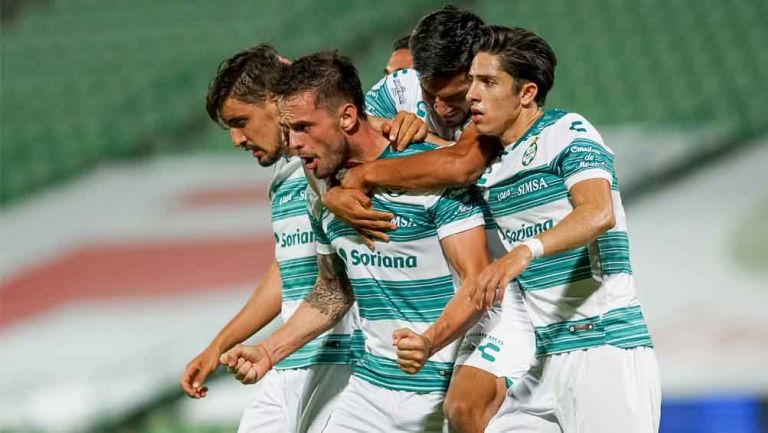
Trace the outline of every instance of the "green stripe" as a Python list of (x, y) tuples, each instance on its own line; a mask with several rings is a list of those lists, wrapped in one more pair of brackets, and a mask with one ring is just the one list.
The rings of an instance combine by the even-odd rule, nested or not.
[(280, 220), (307, 213), (305, 196), (307, 185), (307, 180), (303, 177), (287, 180), (281, 183), (272, 194), (272, 198), (271, 202), (272, 208), (272, 219), (273, 223)]
[(542, 356), (608, 345), (624, 348), (631, 348), (644, 346), (653, 347), (652, 341), (650, 336), (641, 310), (639, 306), (634, 306), (614, 309), (602, 315), (580, 320), (561, 322), (545, 326), (535, 327), (537, 356)]
[(595, 141), (583, 138), (573, 140), (566, 148), (565, 147), (554, 160), (557, 169), (556, 173), (566, 179), (586, 170), (594, 169), (598, 169), (606, 171), (610, 173), (612, 177), (615, 175), (615, 158), (606, 148)]
[(528, 291), (540, 290), (565, 284), (572, 283), (592, 277), (592, 273), (588, 251), (586, 247), (582, 247), (552, 256), (536, 259), (531, 264), (518, 278), (519, 283), (523, 290)]
[(319, 337), (311, 341), (289, 356), (277, 364), (274, 368), (281, 369), (301, 368), (321, 364), (351, 364), (355, 362), (354, 354), (357, 349), (353, 348), (352, 336), (348, 334), (331, 334)]
[[(376, 195), (372, 199), (374, 209), (380, 211), (389, 212), (395, 215), (395, 222), (398, 226), (396, 230), (386, 232), (392, 243), (398, 243), (409, 242), (427, 239), (437, 236), (436, 226), (429, 212), (423, 207), (419, 205), (412, 205), (390, 202)], [(327, 231), (328, 237), (331, 242), (340, 238), (354, 237), (358, 236), (357, 232), (339, 219), (333, 218), (328, 225)]]
[(317, 275), (317, 258), (314, 255), (305, 257), (294, 259), (278, 261), (279, 268), (281, 277), (283, 301), (296, 300), (304, 299), (314, 285)]
[(402, 320), (410, 322), (427, 323), (432, 322), (438, 318), (454, 294), (455, 290), (452, 277), (447, 275), (440, 277), (428, 279), (401, 281), (388, 281), (366, 278), (350, 280), (360, 312), (361, 317), (370, 320)]
[(446, 391), (450, 382), (453, 366), (453, 362), (445, 362), (427, 361), (424, 366), (418, 373), (411, 375), (400, 370), (395, 361), (387, 358), (376, 356), (366, 352), (355, 366), (354, 375), (376, 386), (392, 390), (405, 391), (421, 393)]
[(597, 238), (597, 242), (601, 269), (604, 275), (616, 274), (623, 273), (632, 275), (632, 271), (629, 254), (629, 245), (628, 234), (623, 231), (611, 231), (605, 233)]
[(405, 150), (400, 151), (396, 151), (391, 148), (391, 146), (386, 147), (384, 151), (379, 155), (378, 159), (389, 159), (398, 158), (436, 149), (440, 147), (435, 144), (428, 142), (418, 142), (409, 144)]
[(365, 339), (362, 330), (357, 329), (353, 331), (353, 333), (351, 337), (352, 357), (355, 361), (361, 358), (365, 350)]
[(541, 166), (536, 169), (527, 171), (521, 175), (517, 175), (494, 186), (489, 189), (488, 204), (494, 216), (498, 218), (517, 213), (560, 200), (567, 199), (569, 195), (562, 178), (548, 172), (551, 167)]

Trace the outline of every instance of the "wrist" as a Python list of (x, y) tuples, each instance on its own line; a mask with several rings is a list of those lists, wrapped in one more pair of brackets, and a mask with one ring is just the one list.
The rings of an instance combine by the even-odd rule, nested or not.
[(433, 349), (434, 347), (434, 335), (430, 332), (431, 328), (421, 334), (421, 336), (425, 341), (427, 345), (426, 351), (427, 355), (428, 358), (434, 355)]
[(214, 352), (218, 355), (222, 354), (233, 347), (235, 344), (225, 344), (225, 342), (219, 339), (215, 339), (211, 341), (211, 342), (205, 350)]
[(268, 338), (257, 344), (257, 347), (261, 350), (263, 355), (267, 357), (271, 365), (274, 365), (287, 356), (288, 355), (281, 355), (281, 347), (279, 343), (270, 338)]
[(268, 362), (268, 365), (267, 370), (271, 370), (272, 369), (274, 365), (272, 357), (268, 349), (262, 344), (258, 344), (256, 347), (260, 350), (265, 358)]
[(537, 238), (531, 238), (526, 240), (521, 243), (521, 250), (526, 250), (527, 252), (526, 256), (529, 262), (539, 258), (544, 255), (544, 246), (542, 242)]
[(354, 174), (351, 179), (351, 182), (345, 186), (353, 189), (357, 189), (367, 193), (370, 189), (369, 179), (368, 164), (363, 164), (356, 166), (353, 172)]

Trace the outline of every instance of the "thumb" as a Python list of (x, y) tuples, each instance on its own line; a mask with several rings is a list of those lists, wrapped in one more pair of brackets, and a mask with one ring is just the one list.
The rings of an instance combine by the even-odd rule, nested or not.
[(231, 367), (235, 365), (242, 352), (242, 345), (237, 345), (220, 356), (220, 363), (227, 366)]
[(393, 345), (397, 345), (400, 340), (403, 339), (410, 337), (414, 335), (413, 331), (407, 328), (402, 328), (395, 330), (392, 335), (393, 341)]
[(199, 370), (198, 374), (197, 374), (193, 383), (193, 388), (197, 389), (201, 387), (205, 382), (207, 378), (207, 376), (214, 370), (211, 370), (207, 368), (203, 368)]

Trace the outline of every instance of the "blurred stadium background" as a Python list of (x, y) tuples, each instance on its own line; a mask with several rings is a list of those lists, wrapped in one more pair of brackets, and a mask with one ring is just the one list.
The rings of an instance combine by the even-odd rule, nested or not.
[[(442, 1), (185, 1), (3, 0), (2, 5), (0, 228), (0, 419), (1, 432), (232, 432), (250, 395), (248, 388), (223, 375), (211, 382), (209, 396), (200, 402), (184, 398), (177, 384), (184, 366), (240, 307), (271, 259), (272, 239), (265, 186), (270, 175), (246, 154), (233, 152), (226, 135), (205, 117), (202, 97), (219, 61), (236, 51), (268, 40), (287, 56), (295, 57), (320, 49), (338, 48), (356, 61), (366, 87), (378, 80), (394, 40), (410, 31), (421, 15), (442, 5)], [(556, 85), (548, 105), (581, 112), (603, 131), (608, 144), (616, 151), (629, 219), (635, 272), (660, 359), (664, 397), (662, 433), (768, 432), (768, 282), (768, 29), (766, 0), (516, 0), (455, 1), (493, 23), (527, 27), (546, 37), (559, 56)]]

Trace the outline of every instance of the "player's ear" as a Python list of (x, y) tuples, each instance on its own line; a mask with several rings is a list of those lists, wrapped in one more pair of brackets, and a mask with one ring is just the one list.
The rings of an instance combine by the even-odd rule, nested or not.
[(521, 86), (520, 91), (520, 101), (521, 105), (526, 106), (535, 103), (535, 99), (537, 95), (538, 91), (538, 86), (534, 83), (529, 81), (525, 81)]
[(340, 111), (339, 124), (341, 129), (346, 132), (350, 132), (357, 124), (358, 120), (358, 114), (356, 106), (353, 104), (345, 104), (340, 107)]

